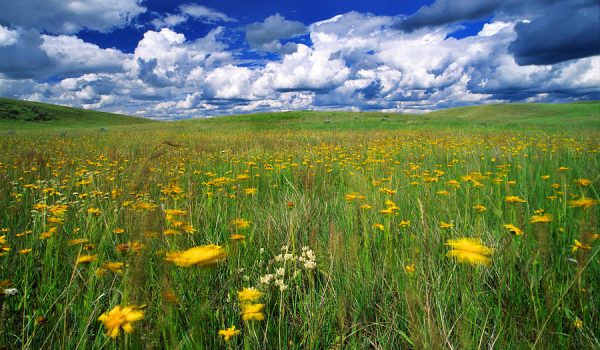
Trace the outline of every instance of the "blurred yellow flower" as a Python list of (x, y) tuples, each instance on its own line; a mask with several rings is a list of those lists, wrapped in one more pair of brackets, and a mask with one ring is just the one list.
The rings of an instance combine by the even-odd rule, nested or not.
[(141, 320), (144, 315), (143, 311), (131, 306), (125, 307), (117, 306), (108, 312), (101, 315), (98, 320), (102, 322), (106, 330), (106, 335), (112, 338), (116, 338), (120, 333), (121, 329), (127, 333), (133, 333), (133, 328), (132, 323)]
[(478, 205), (473, 206), (473, 210), (474, 208), (478, 213), (482, 213), (486, 211), (487, 209), (486, 207), (480, 204), (476, 204)]
[(264, 304), (242, 304), (241, 307), (241, 315), (243, 320), (255, 320), (260, 321), (265, 319), (265, 316), (263, 312), (262, 312), (264, 308)]
[(574, 180), (574, 183), (580, 186), (585, 187), (589, 186), (591, 184), (591, 180), (585, 178), (582, 178)]
[(512, 224), (504, 224), (504, 226), (509, 232), (518, 236), (523, 235), (524, 231), (519, 228), (515, 226)]
[(377, 223), (375, 224), (373, 224), (373, 228), (375, 228), (381, 231), (384, 231), (385, 228), (383, 224)]
[(185, 251), (173, 252), (166, 253), (166, 257), (165, 260), (172, 262), (176, 265), (182, 267), (189, 267), (194, 265), (203, 266), (213, 264), (226, 258), (226, 252), (221, 246), (215, 245), (205, 245), (191, 248)]
[(240, 229), (244, 229), (249, 227), (251, 223), (251, 221), (245, 220), (241, 218), (239, 218), (234, 220), (233, 219), (232, 223), (236, 228)]
[(82, 255), (77, 259), (76, 264), (85, 264), (90, 263), (96, 260), (97, 256), (95, 255)]
[(238, 300), (241, 302), (253, 302), (257, 300), (263, 293), (258, 290), (254, 288), (244, 288), (240, 291), (238, 291)]
[(527, 201), (518, 196), (506, 196), (505, 198), (505, 202), (508, 203), (524, 203)]
[(452, 248), (447, 254), (450, 257), (455, 257), (460, 263), (468, 263), (472, 265), (489, 265), (490, 261), (491, 261), (489, 257), (494, 250), (483, 245), (480, 239), (472, 238), (461, 238), (459, 239), (451, 239), (447, 241), (446, 245)]
[(552, 221), (552, 216), (549, 214), (546, 214), (542, 215), (533, 215), (530, 220), (530, 223), (534, 224), (541, 223), (548, 223)]
[(591, 246), (587, 244), (582, 243), (578, 240), (576, 239), (575, 238), (574, 243), (572, 246), (572, 252), (575, 252), (580, 249), (585, 250), (590, 250), (591, 248)]
[(596, 204), (596, 201), (590, 198), (581, 197), (580, 199), (576, 200), (569, 200), (568, 203), (570, 207), (575, 208), (577, 207), (586, 208), (590, 207)]
[(454, 227), (453, 223), (447, 223), (443, 221), (441, 221), (439, 225), (441, 227), (439, 228), (445, 229), (449, 229)]

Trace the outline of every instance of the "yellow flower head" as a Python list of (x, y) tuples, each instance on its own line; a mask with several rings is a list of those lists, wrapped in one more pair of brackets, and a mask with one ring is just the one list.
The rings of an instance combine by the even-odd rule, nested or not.
[(524, 203), (527, 201), (518, 196), (506, 196), (505, 198), (505, 202), (508, 203)]
[(240, 234), (233, 234), (230, 236), (230, 240), (235, 241), (241, 241), (245, 240), (245, 236)]
[(504, 224), (504, 227), (511, 233), (519, 236), (522, 235), (523, 235), (524, 231), (519, 228), (511, 224)]
[(454, 227), (455, 226), (451, 223), (447, 223), (443, 221), (441, 221), (439, 225), (441, 227), (439, 228), (445, 229), (449, 229)]
[(81, 264), (90, 263), (96, 260), (97, 256), (95, 255), (82, 255), (77, 259), (76, 264)]
[(447, 241), (446, 245), (452, 248), (447, 255), (450, 257), (455, 257), (460, 263), (468, 263), (472, 265), (489, 265), (490, 261), (491, 261), (489, 257), (494, 250), (483, 245), (480, 239), (470, 238), (461, 238), (459, 239), (452, 239)]
[(373, 228), (375, 228), (381, 231), (384, 231), (385, 228), (383, 224), (377, 223), (375, 224), (373, 224)]
[(249, 227), (251, 223), (251, 221), (246, 220), (239, 218), (234, 220), (233, 219), (232, 223), (236, 228), (240, 229), (244, 229)]
[(264, 304), (242, 304), (241, 307), (242, 310), (241, 315), (243, 320), (255, 320), (260, 321), (265, 319), (265, 316), (263, 312), (262, 312), (264, 308)]
[(574, 183), (580, 186), (585, 187), (589, 186), (591, 184), (591, 180), (583, 178), (578, 179), (574, 180)]
[(263, 293), (254, 288), (245, 288), (238, 292), (238, 300), (241, 302), (253, 302), (257, 300)]
[(574, 245), (572, 245), (572, 252), (575, 252), (580, 249), (585, 250), (590, 250), (591, 248), (591, 246), (587, 244), (582, 243), (576, 239), (574, 241)]
[(596, 204), (596, 201), (590, 198), (587, 198), (583, 197), (577, 200), (569, 200), (568, 203), (570, 207), (575, 208), (577, 207), (586, 208), (590, 207)]
[(119, 334), (121, 329), (127, 333), (133, 333), (133, 328), (132, 323), (141, 320), (145, 314), (137, 308), (131, 306), (125, 307), (117, 306), (108, 312), (101, 315), (98, 320), (102, 322), (106, 330), (106, 335), (112, 338), (116, 338)]
[(205, 245), (191, 248), (185, 251), (173, 252), (167, 253), (165, 260), (172, 262), (176, 265), (182, 267), (189, 267), (194, 265), (203, 266), (213, 264), (225, 258), (226, 254), (225, 250), (220, 246), (216, 245)]
[(415, 269), (415, 264), (410, 264), (412, 265), (408, 265), (404, 266), (404, 268), (405, 272), (411, 274), (409, 273), (414, 273)]
[(541, 223), (548, 223), (552, 221), (552, 216), (549, 214), (546, 214), (542, 215), (533, 215), (530, 220), (530, 223), (534, 224)]
[(478, 213), (482, 213), (486, 211), (487, 209), (486, 207), (480, 204), (476, 204), (478, 205), (473, 206), (473, 210), (474, 208)]
[(409, 227), (411, 223), (410, 220), (401, 220), (399, 224), (398, 225), (398, 226), (403, 227)]
[(224, 337), (224, 341), (228, 342), (230, 339), (232, 337), (236, 335), (240, 334), (240, 330), (236, 330), (234, 325), (231, 327), (224, 330), (219, 330), (218, 334)]

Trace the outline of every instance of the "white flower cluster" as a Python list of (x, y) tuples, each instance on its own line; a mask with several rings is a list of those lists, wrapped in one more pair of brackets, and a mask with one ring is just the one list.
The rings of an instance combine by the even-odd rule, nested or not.
[[(274, 273), (269, 273), (260, 277), (260, 284), (264, 286), (270, 285), (271, 283), (281, 291), (285, 291), (289, 287), (286, 283), (286, 275), (288, 280), (292, 279), (293, 280), (300, 275), (302, 268), (309, 270), (315, 269), (317, 265), (315, 253), (307, 246), (302, 247), (302, 251), (299, 257), (290, 252), (288, 246), (282, 246), (281, 253), (274, 257), (274, 262), (278, 265), (274, 267)], [(286, 274), (286, 270), (293, 270), (292, 274)]]

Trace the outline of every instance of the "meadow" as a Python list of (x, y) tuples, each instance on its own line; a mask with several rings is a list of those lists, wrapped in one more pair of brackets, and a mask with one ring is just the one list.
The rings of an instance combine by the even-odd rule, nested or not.
[(86, 128), (61, 121), (53, 127), (4, 121), (0, 143), (0, 273), (1, 295), (0, 348), (108, 349), (442, 349), (600, 349), (599, 181), (600, 177), (600, 104), (488, 106), (437, 112), (418, 117), (376, 113), (298, 112), (192, 120), (169, 123), (137, 123), (99, 128), (106, 120)]

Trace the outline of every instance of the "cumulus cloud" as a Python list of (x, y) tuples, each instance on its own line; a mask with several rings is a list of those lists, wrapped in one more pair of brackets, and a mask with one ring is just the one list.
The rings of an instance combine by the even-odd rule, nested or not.
[(596, 0), (576, 0), (568, 1), (546, 0), (521, 1), (515, 0), (483, 0), (479, 1), (461, 0), (437, 0), (431, 5), (421, 7), (416, 13), (401, 20), (396, 27), (404, 31), (409, 32), (425, 27), (440, 26), (467, 20), (474, 20), (494, 16), (500, 19), (519, 22), (515, 29), (517, 35), (510, 47), (510, 51), (519, 65), (539, 65), (552, 64), (572, 59), (582, 58), (600, 54), (600, 3)]
[(115, 49), (101, 49), (97, 45), (88, 43), (74, 36), (60, 35), (42, 35), (35, 29), (24, 30), (20, 29), (11, 32), (14, 38), (5, 45), (0, 45), (0, 75), (9, 78), (35, 78), (41, 80), (51, 77), (61, 77), (74, 76), (94, 72), (117, 72), (122, 70), (123, 60), (128, 56)]
[(280, 40), (283, 39), (293, 38), (306, 32), (306, 28), (304, 24), (300, 22), (287, 20), (278, 13), (268, 17), (262, 22), (256, 22), (245, 27), (246, 32), (245, 37), (251, 48), (255, 50), (269, 52), (277, 52), (290, 53), (295, 50), (296, 45), (292, 43), (282, 44)]
[[(577, 58), (541, 65), (526, 65), (517, 57), (527, 57), (528, 53), (520, 52), (517, 44), (527, 31), (538, 27), (524, 27), (523, 19), (508, 15), (498, 15), (477, 34), (459, 39), (449, 36), (456, 27), (444, 25), (410, 31), (397, 30), (398, 18), (351, 12), (305, 26), (275, 15), (244, 29), (256, 49), (285, 44), (287, 38), (308, 33), (311, 44), (296, 44), (295, 50), (265, 57), (258, 60), (240, 56), (239, 47), (229, 47), (230, 40), (223, 27), (216, 27), (204, 37), (192, 40), (180, 30), (165, 28), (146, 31), (131, 54), (114, 49), (104, 49), (72, 35), (40, 34), (38, 30), (0, 26), (0, 95), (166, 119), (273, 110), (324, 109), (376, 110), (412, 112), (477, 103), (511, 101), (567, 101), (600, 97), (600, 56)], [(536, 25), (534, 15), (528, 25)], [(181, 20), (174, 17), (168, 20), (175, 23)], [(269, 28), (281, 29), (270, 33)], [(173, 16), (188, 16), (178, 13)]]
[(17, 1), (0, 1), (0, 25), (11, 25), (26, 28), (34, 28), (40, 31), (46, 31), (52, 33), (61, 33), (72, 34), (84, 29), (106, 32), (112, 29), (125, 26), (134, 18), (146, 10), (141, 4), (142, 0), (85, 0), (75, 1), (53, 0), (21, 0)]
[(190, 3), (178, 6), (178, 12), (174, 14), (166, 14), (152, 20), (151, 23), (156, 29), (166, 28), (171, 28), (184, 23), (190, 20), (193, 20), (205, 23), (212, 24), (220, 22), (236, 22), (236, 20), (228, 16), (224, 13), (208, 7), (196, 4)]
[(75, 36), (59, 35), (60, 36), (42, 35), (43, 42), (40, 47), (45, 52), (56, 67), (54, 71), (56, 75), (62, 76), (77, 75), (88, 73), (115, 72), (122, 71), (123, 62), (127, 55), (116, 49), (103, 49), (94, 44), (88, 43)]

